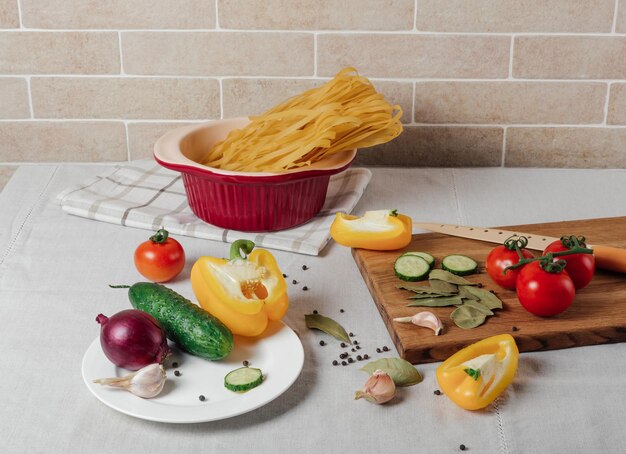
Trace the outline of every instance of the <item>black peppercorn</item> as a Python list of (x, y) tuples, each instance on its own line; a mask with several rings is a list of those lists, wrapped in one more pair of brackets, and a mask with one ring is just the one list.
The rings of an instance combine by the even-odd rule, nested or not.
[(441, 395), (441, 391), (440, 390), (436, 390), (435, 389), (434, 394), (438, 396)]
[(355, 362), (354, 361), (354, 359), (352, 358), (348, 358), (348, 362), (351, 363)]
[(318, 314), (318, 312), (319, 311), (315, 310), (314, 309), (313, 314)]
[(249, 362), (250, 361), (244, 360), (242, 364), (243, 364), (243, 366), (247, 367), (249, 366)]
[(292, 284), (296, 285), (298, 282), (294, 279), (293, 281), (292, 279)]
[(356, 349), (354, 348), (351, 349), (352, 352), (356, 352)]
[(304, 291), (308, 291), (309, 290), (307, 286), (305, 286), (301, 289)]
[(348, 354), (347, 353), (343, 353), (338, 356), (342, 359), (343, 359), (347, 358)]
[(350, 332), (349, 335), (349, 337), (354, 337), (354, 333)]
[(342, 366), (346, 366), (347, 364), (347, 362), (345, 361), (343, 361), (341, 362)]
[(347, 346), (347, 344), (343, 342), (339, 345), (343, 348), (346, 348)]
[(332, 361), (333, 366), (337, 366), (339, 364), (337, 360), (333, 360), (333, 363)]
[(463, 444), (462, 443), (459, 447), (459, 449), (462, 451), (464, 451), (468, 448)]
[(362, 357), (366, 360), (369, 359), (369, 355), (367, 354), (366, 354)]
[(381, 353), (381, 349), (380, 348), (376, 348), (376, 352), (379, 353)]
[(200, 401), (205, 401), (206, 399), (204, 395), (200, 395), (199, 398)]
[(282, 273), (283, 278), (287, 278), (287, 275), (283, 273), (283, 275)]
[(344, 313), (345, 312), (344, 309), (340, 309), (340, 313)]
[(178, 377), (179, 376), (181, 375), (181, 372), (177, 370), (175, 370), (174, 373), (174, 375)]
[(356, 348), (356, 350), (360, 350), (362, 348), (358, 345), (354, 348)]
[(389, 351), (389, 348), (387, 346), (383, 346), (382, 350), (385, 352)]
[(302, 270), (308, 270), (308, 267), (305, 265), (303, 265), (302, 268)]
[(177, 362), (173, 362), (172, 365), (172, 367), (177, 368), (179, 365), (179, 363)]
[(358, 345), (359, 343), (359, 342), (355, 340), (353, 343), (354, 345)]
[(322, 340), (320, 340), (319, 345), (322, 346), (326, 345), (326, 343)]
[(356, 359), (359, 361), (360, 361), (364, 358), (360, 355), (357, 355)]
[(510, 329), (514, 332), (515, 332), (519, 330), (519, 328), (515, 326), (514, 326)]

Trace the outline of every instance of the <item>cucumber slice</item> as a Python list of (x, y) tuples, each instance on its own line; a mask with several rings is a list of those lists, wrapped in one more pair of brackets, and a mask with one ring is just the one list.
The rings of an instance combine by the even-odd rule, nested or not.
[(442, 258), (442, 268), (447, 271), (456, 275), (462, 276), (472, 274), (476, 272), (478, 265), (476, 261), (469, 257), (462, 255), (450, 255)]
[(425, 252), (415, 251), (409, 251), (402, 254), (405, 255), (411, 255), (420, 257), (424, 259), (429, 265), (431, 269), (434, 268), (435, 264), (435, 258), (431, 255)]
[(259, 386), (263, 381), (262, 371), (260, 369), (247, 367), (242, 367), (229, 372), (224, 379), (224, 384), (227, 389), (237, 392), (244, 392)]
[(419, 281), (427, 278), (430, 270), (430, 266), (424, 258), (413, 255), (402, 255), (395, 260), (394, 267), (394, 271), (397, 277), (405, 281)]

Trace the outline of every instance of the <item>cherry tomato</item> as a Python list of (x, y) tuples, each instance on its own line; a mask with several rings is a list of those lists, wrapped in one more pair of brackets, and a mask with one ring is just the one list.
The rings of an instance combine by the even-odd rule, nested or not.
[(517, 278), (516, 285), (517, 295), (521, 304), (525, 309), (533, 314), (546, 317), (558, 314), (564, 311), (572, 304), (575, 294), (575, 288), (571, 279), (565, 270), (556, 273), (548, 272), (542, 269), (539, 260), (528, 264), (523, 267)]
[[(505, 245), (500, 245), (492, 250), (487, 257), (486, 262), (486, 269), (490, 277), (499, 285), (504, 288), (511, 289), (515, 289), (517, 277), (522, 268), (508, 270), (503, 275), (503, 270), (507, 267), (515, 264), (519, 262), (519, 256), (515, 250), (509, 250)], [(525, 249), (521, 249), (523, 256), (527, 258), (532, 258), (533, 254)]]
[[(593, 254), (571, 254), (573, 255), (562, 256), (557, 258), (565, 260), (567, 264), (565, 269), (572, 280), (576, 289), (581, 289), (588, 285), (592, 279), (595, 271), (595, 259)], [(552, 243), (544, 250), (543, 255), (549, 252), (560, 252), (569, 250), (569, 248), (563, 245), (560, 239)]]
[(134, 256), (134, 262), (138, 272), (148, 279), (154, 282), (166, 282), (176, 277), (183, 270), (185, 263), (185, 254), (183, 249), (179, 242), (169, 236), (168, 231), (161, 229), (147, 241), (140, 244), (135, 251)]

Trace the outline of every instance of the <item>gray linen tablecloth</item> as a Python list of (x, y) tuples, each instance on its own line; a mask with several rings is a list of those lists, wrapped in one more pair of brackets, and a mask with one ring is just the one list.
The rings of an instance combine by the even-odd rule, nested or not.
[[(301, 335), (306, 357), (302, 375), (286, 393), (260, 409), (229, 420), (193, 425), (171, 425), (144, 421), (120, 414), (97, 401), (83, 385), (80, 370), (82, 355), (99, 332), (93, 317), (100, 312), (112, 313), (129, 307), (127, 301), (106, 288), (107, 283), (131, 283), (140, 279), (131, 259), (135, 246), (145, 239), (145, 231), (68, 216), (53, 201), (58, 192), (104, 170), (98, 165), (21, 166), (0, 196), (0, 453), (198, 452), (229, 453), (323, 452), (334, 453), (453, 453), (464, 443), (472, 453), (625, 452), (626, 432), (623, 428), (626, 404), (626, 345), (617, 344), (521, 355), (516, 381), (496, 403), (483, 412), (466, 412), (442, 396), (436, 396), (435, 364), (417, 366), (425, 378), (422, 384), (401, 390), (396, 401), (383, 407), (353, 400), (353, 392), (364, 383), (366, 376), (355, 367), (333, 367), (330, 363), (339, 351), (335, 345), (319, 347), (323, 335), (306, 329), (302, 315), (316, 309), (335, 317), (358, 335), (365, 352), (392, 343), (348, 250), (333, 243), (317, 258), (282, 252), (275, 254), (285, 273), (311, 288), (307, 293), (291, 286), (291, 307), (285, 321)], [(485, 226), (622, 215), (626, 214), (626, 171), (509, 169), (374, 169), (373, 180), (355, 211), (394, 207), (424, 221), (464, 223)], [(181, 237), (190, 265), (200, 255), (224, 255), (224, 243)], [(170, 286), (187, 297), (193, 297), (186, 268), (182, 277)]]

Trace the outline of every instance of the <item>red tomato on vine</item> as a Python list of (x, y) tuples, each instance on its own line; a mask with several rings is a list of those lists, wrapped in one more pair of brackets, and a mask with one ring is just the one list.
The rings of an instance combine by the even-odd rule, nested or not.
[[(595, 271), (595, 259), (593, 254), (581, 254), (566, 255), (559, 258), (566, 261), (566, 267), (565, 269), (572, 280), (576, 289), (581, 289), (588, 285), (592, 279)], [(584, 237), (577, 238), (573, 237), (562, 237), (561, 239), (553, 242), (543, 251), (543, 256), (550, 252), (562, 252), (567, 251), (578, 245), (584, 248), (586, 246)]]
[(546, 317), (556, 315), (566, 310), (573, 302), (575, 295), (575, 288), (572, 280), (564, 269), (564, 262), (560, 260), (556, 262), (546, 262), (534, 261), (524, 266), (517, 277), (516, 286), (518, 299), (524, 308), (535, 315)]
[(524, 238), (516, 239), (513, 237), (506, 240), (504, 244), (496, 247), (488, 255), (486, 261), (486, 270), (489, 275), (499, 286), (509, 289), (515, 289), (517, 277), (522, 268), (511, 269), (504, 271), (507, 267), (517, 264), (520, 260), (516, 247), (518, 248), (524, 258), (533, 258), (533, 254), (524, 248), (528, 241)]

